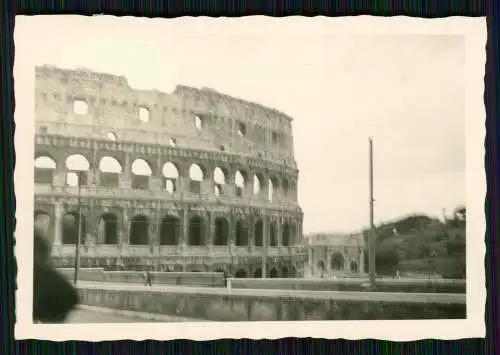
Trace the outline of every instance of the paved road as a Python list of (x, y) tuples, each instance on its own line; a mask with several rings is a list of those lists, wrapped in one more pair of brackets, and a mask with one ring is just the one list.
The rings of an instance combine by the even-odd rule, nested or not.
[(169, 315), (148, 313), (133, 311), (118, 309), (81, 305), (69, 315), (66, 323), (119, 323), (156, 322), (208, 322), (208, 320), (189, 318)]
[(290, 290), (264, 289), (234, 289), (230, 290), (226, 288), (178, 286), (179, 285), (161, 285), (145, 286), (141, 284), (121, 283), (109, 283), (81, 281), (77, 284), (83, 288), (105, 289), (112, 290), (128, 290), (132, 291), (137, 290), (150, 290), (156, 292), (183, 293), (193, 293), (224, 296), (229, 294), (247, 296), (272, 297), (284, 297), (307, 298), (321, 299), (338, 301), (343, 300), (400, 302), (417, 303), (453, 303), (464, 304), (466, 301), (466, 294), (449, 294), (441, 293), (437, 294), (425, 293), (410, 293), (368, 292), (334, 291)]
[(105, 313), (83, 309), (77, 309), (71, 313), (67, 319), (65, 323), (123, 323), (148, 322), (160, 322), (153, 320), (145, 320), (144, 318), (138, 317), (125, 316), (116, 314), (109, 313)]

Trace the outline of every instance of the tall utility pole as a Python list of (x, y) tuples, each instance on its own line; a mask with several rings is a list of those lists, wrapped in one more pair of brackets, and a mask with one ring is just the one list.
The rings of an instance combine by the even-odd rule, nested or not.
[(369, 270), (370, 286), (373, 291), (376, 287), (376, 279), (375, 272), (376, 274), (375, 251), (375, 239), (376, 237), (374, 223), (374, 209), (373, 186), (373, 142), (371, 136), (369, 139), (369, 189), (370, 197), (369, 195), (370, 209), (370, 221), (369, 246)]
[(264, 219), (262, 231), (263, 231), (262, 240), (263, 244), (262, 253), (261, 277), (262, 278), (266, 278), (267, 276), (267, 263), (268, 249), (268, 245), (269, 241), (268, 232), (270, 233), (270, 225), (268, 228), (267, 224), (267, 220), (265, 219)]
[(76, 244), (75, 251), (75, 259), (74, 284), (77, 284), (80, 265), (80, 242), (82, 230), (82, 225), (81, 218), (82, 220), (81, 195), (80, 187), (81, 183), (81, 172), (77, 172), (77, 200), (78, 216), (77, 223), (78, 223)]

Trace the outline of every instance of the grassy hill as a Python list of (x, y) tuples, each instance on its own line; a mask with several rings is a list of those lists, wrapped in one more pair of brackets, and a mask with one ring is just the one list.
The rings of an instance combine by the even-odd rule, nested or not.
[[(457, 208), (453, 217), (445, 222), (422, 215), (412, 215), (393, 222), (385, 223), (377, 228), (376, 247), (376, 265), (377, 273), (381, 275), (392, 275), (397, 269), (401, 272), (432, 274), (439, 274), (446, 278), (465, 278), (465, 241), (466, 231), (465, 208)], [(369, 230), (363, 232), (366, 243), (367, 241)], [(368, 265), (368, 253), (366, 249), (365, 258), (365, 265)]]

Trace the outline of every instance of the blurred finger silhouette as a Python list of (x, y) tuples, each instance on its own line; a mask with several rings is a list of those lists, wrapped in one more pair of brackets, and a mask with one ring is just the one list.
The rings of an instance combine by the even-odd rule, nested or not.
[(60, 274), (55, 269), (51, 264), (50, 259), (51, 246), (49, 240), (46, 236), (44, 230), (35, 226), (34, 237), (34, 267), (33, 290), (33, 318), (35, 322), (52, 323), (59, 323), (64, 322), (71, 310), (73, 310), (78, 303), (78, 294), (72, 285)]

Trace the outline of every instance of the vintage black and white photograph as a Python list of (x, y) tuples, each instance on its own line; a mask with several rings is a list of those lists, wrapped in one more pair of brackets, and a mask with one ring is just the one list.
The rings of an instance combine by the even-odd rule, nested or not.
[[(16, 20), (16, 133), (17, 169), (27, 171), (22, 182), (15, 173), (19, 228), (16, 232), (16, 256), (21, 275), (30, 275), (17, 305), (26, 304), (31, 330), (49, 325), (63, 333), (78, 329), (111, 334), (107, 339), (120, 339), (121, 325), (132, 324), (126, 336), (155, 337), (166, 326), (197, 325), (182, 336), (197, 338), (196, 330), (219, 327), (217, 337), (248, 336), (247, 328), (265, 338), (286, 324), (296, 335), (315, 324), (348, 329), (371, 327), (372, 337), (382, 336), (385, 321), (398, 321), (395, 332), (415, 333), (415, 320), (430, 322), (420, 328), (466, 327), (471, 335), (484, 333), (484, 122), (483, 92), (485, 29), (484, 20), (438, 20), (353, 18), (349, 30), (340, 31), (342, 19), (313, 18), (307, 19), (156, 19), (68, 16), (34, 16)], [(221, 322), (237, 322), (242, 331), (220, 328)]]

